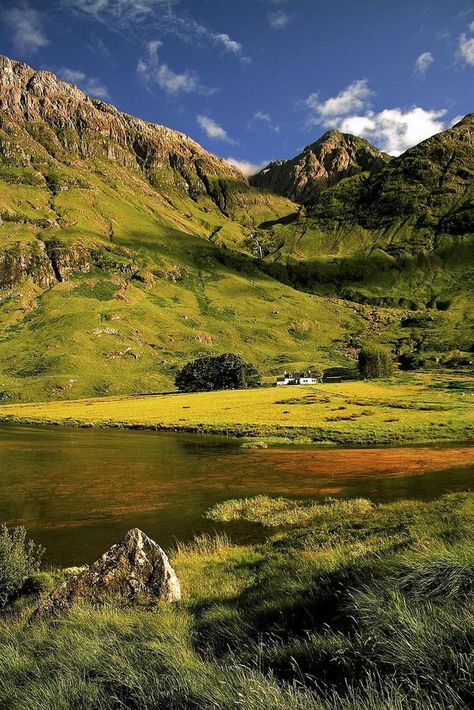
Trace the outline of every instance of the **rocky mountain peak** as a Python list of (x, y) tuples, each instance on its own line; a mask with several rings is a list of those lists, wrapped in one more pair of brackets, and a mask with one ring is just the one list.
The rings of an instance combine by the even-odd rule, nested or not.
[(391, 158), (363, 139), (332, 129), (310, 145), (306, 146), (300, 154), (291, 160), (284, 160), (271, 163), (251, 179), (251, 184), (257, 187), (267, 189), (290, 198), (296, 202), (307, 203), (312, 201), (325, 189), (343, 178), (360, 172), (376, 170), (384, 166)]
[(137, 164), (151, 176), (155, 170), (162, 171), (164, 164), (181, 175), (184, 189), (206, 192), (206, 178), (221, 177), (244, 180), (239, 172), (223, 160), (209, 153), (187, 135), (158, 124), (151, 123), (121, 112), (112, 105), (89, 97), (76, 86), (61, 80), (54, 74), (48, 71), (34, 69), (25, 64), (0, 55), (0, 128), (13, 137), (0, 141), (0, 156), (17, 151), (14, 146), (9, 145), (14, 139), (12, 134), (15, 126), (23, 125), (31, 136), (33, 126), (44, 126), (44, 132), (34, 131), (34, 139), (42, 144), (50, 154), (57, 158), (62, 149), (68, 153), (75, 152), (80, 158), (105, 157), (130, 167)]

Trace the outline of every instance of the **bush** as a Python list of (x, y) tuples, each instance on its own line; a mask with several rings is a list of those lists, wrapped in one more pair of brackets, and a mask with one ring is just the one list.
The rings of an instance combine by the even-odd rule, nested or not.
[(383, 348), (373, 347), (366, 347), (360, 350), (358, 358), (358, 366), (361, 376), (365, 379), (370, 379), (386, 377), (390, 377), (393, 373), (394, 368), (391, 353)]
[(26, 529), (19, 527), (11, 531), (3, 524), (0, 530), (0, 608), (4, 607), (22, 588), (27, 577), (38, 570), (44, 551), (42, 547), (37, 545), (32, 541), (26, 541)]
[(224, 389), (240, 389), (260, 385), (260, 375), (253, 365), (248, 363), (238, 355), (228, 353), (214, 357), (201, 357), (185, 365), (177, 374), (175, 378), (175, 384), (178, 389), (187, 392), (206, 391)]

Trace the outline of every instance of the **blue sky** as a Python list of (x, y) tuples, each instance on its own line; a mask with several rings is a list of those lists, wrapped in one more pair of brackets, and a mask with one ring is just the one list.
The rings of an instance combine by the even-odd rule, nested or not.
[(269, 160), (293, 156), (332, 126), (364, 137), (393, 155), (452, 124), (455, 119), (474, 110), (474, 2), (468, 0), (0, 0), (0, 53), (55, 72), (96, 97), (112, 102), (121, 110), (187, 133), (212, 152), (235, 161), (247, 172)]

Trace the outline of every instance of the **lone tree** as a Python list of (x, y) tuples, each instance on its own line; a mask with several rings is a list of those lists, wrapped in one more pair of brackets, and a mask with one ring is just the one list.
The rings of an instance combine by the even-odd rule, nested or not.
[(382, 347), (368, 346), (360, 350), (358, 358), (358, 368), (361, 376), (365, 379), (371, 379), (389, 377), (393, 374), (394, 368), (392, 357), (390, 352)]
[(177, 374), (175, 378), (175, 385), (180, 390), (186, 392), (206, 391), (224, 389), (239, 389), (261, 385), (260, 375), (254, 366), (246, 362), (241, 356), (231, 353), (226, 353), (219, 356), (200, 357), (186, 364)]

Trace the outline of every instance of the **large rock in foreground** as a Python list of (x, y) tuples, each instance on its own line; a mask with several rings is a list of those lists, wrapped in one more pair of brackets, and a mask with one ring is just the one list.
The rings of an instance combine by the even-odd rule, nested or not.
[(139, 594), (145, 594), (170, 603), (179, 601), (181, 594), (179, 582), (165, 552), (152, 540), (140, 530), (136, 528), (129, 531), (121, 542), (113, 546), (87, 569), (65, 581), (49, 594), (38, 607), (35, 616), (40, 617), (57, 616), (68, 610), (80, 601), (96, 603), (102, 601), (109, 594), (132, 600)]

